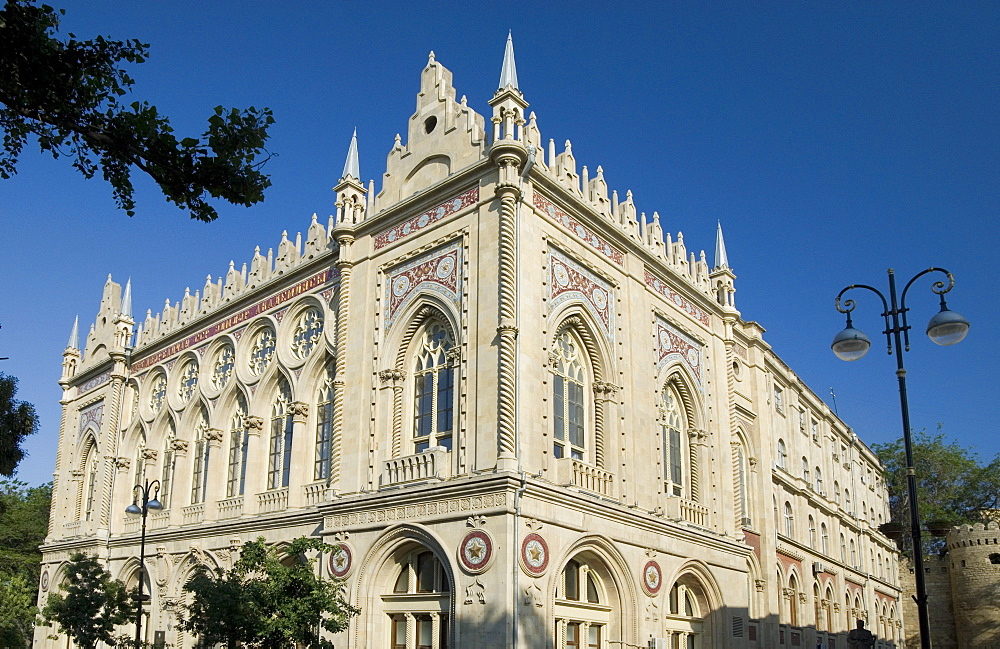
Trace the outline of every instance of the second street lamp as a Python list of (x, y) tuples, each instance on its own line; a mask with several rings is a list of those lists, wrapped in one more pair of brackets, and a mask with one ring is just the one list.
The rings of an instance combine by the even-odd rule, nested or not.
[(852, 325), (851, 313), (856, 305), (853, 299), (841, 300), (845, 293), (856, 288), (869, 290), (881, 298), (889, 354), (895, 353), (896, 359), (906, 463), (907, 493), (908, 497), (916, 592), (914, 599), (917, 603), (921, 649), (930, 649), (931, 645), (916, 484), (916, 474), (913, 456), (903, 353), (909, 349), (906, 297), (909, 289), (917, 279), (929, 273), (940, 272), (947, 276), (947, 282), (939, 280), (932, 284), (931, 291), (940, 297), (940, 310), (928, 323), (926, 333), (937, 345), (953, 345), (964, 339), (969, 329), (969, 323), (962, 315), (948, 309), (944, 297), (954, 286), (954, 277), (945, 269), (932, 267), (917, 274), (907, 282), (898, 300), (894, 270), (888, 269), (889, 299), (872, 285), (851, 285), (841, 290), (836, 299), (836, 309), (847, 316), (846, 328), (836, 335), (831, 346), (836, 356), (846, 361), (858, 360), (866, 354), (871, 344), (867, 336)]
[(125, 509), (125, 513), (133, 516), (141, 515), (141, 531), (139, 561), (140, 565), (136, 599), (136, 607), (135, 649), (141, 649), (141, 632), (144, 601), (143, 588), (146, 574), (144, 559), (147, 514), (151, 510), (156, 511), (162, 509), (162, 505), (156, 498), (160, 488), (160, 480), (147, 481), (142, 484), (135, 485), (133, 492), (136, 500)]

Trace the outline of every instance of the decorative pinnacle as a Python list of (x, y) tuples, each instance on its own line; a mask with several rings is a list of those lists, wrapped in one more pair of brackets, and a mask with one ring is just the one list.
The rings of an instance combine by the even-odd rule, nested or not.
[(67, 345), (68, 348), (79, 349), (79, 333), (78, 335), (79, 327), (78, 328), (79, 320), (79, 316), (77, 315), (74, 322), (69, 338)]
[(124, 291), (121, 303), (120, 314), (131, 319), (132, 315), (131, 281), (129, 277)]
[(360, 181), (359, 161), (358, 157), (356, 127), (352, 137), (347, 157), (341, 179), (353, 178)]
[(511, 32), (509, 32), (506, 44), (498, 91), (510, 86), (515, 90), (519, 90), (518, 85)]
[(721, 221), (718, 221), (715, 254), (715, 261), (714, 268), (716, 269), (729, 268), (728, 260), (721, 225)]

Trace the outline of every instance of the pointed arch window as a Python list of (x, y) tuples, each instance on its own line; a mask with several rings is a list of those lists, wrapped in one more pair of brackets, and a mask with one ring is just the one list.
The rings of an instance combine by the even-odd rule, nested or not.
[(164, 445), (161, 484), (159, 499), (164, 508), (168, 508), (170, 504), (170, 500), (172, 493), (176, 462), (174, 443), (176, 439), (176, 426), (172, 420), (168, 420), (167, 425), (167, 433)]
[(606, 637), (613, 613), (606, 590), (605, 582), (602, 578), (603, 566), (595, 561), (589, 561), (579, 556), (569, 560), (560, 575), (555, 596), (555, 626), (556, 646), (579, 648), (594, 648), (603, 647), (602, 641)]
[(786, 501), (784, 505), (784, 526), (785, 536), (790, 538), (793, 537), (793, 516), (792, 507), (790, 503)]
[(777, 467), (784, 470), (786, 468), (787, 458), (787, 453), (786, 446), (784, 440), (779, 438), (777, 444)]
[(283, 377), (279, 383), (277, 395), (272, 405), (271, 425), (269, 442), (268, 489), (276, 489), (288, 486), (291, 463), (291, 455), (293, 436), (293, 422), (291, 410), (291, 393), (287, 382)]
[(561, 333), (555, 341), (551, 371), (553, 375), (553, 404), (554, 438), (553, 453), (555, 458), (571, 457), (582, 461), (586, 455), (585, 434), (585, 411), (584, 400), (586, 377), (586, 370), (583, 359), (582, 345), (570, 330)]
[(134, 458), (134, 468), (132, 485), (140, 485), (144, 483), (145, 479), (145, 461), (146, 451), (145, 447), (146, 443), (145, 435), (140, 432), (136, 446), (136, 452)]
[(84, 518), (87, 522), (93, 520), (94, 504), (99, 476), (98, 467), (98, 456), (96, 444), (91, 441), (90, 445), (85, 454), (84, 467), (84, 474), (85, 484), (84, 489), (83, 512)]
[(816, 546), (816, 529), (815, 520), (812, 515), (808, 515), (808, 522), (809, 547), (815, 550)]
[(229, 442), (229, 458), (227, 476), (227, 497), (233, 497), (244, 494), (249, 443), (249, 430), (247, 425), (248, 407), (245, 396), (237, 391), (237, 402), (235, 411), (230, 421)]
[(208, 428), (208, 421), (206, 413), (202, 410), (195, 432), (195, 437), (193, 463), (191, 495), (190, 504), (196, 504), (204, 502), (206, 496), (206, 492), (209, 470), (210, 448), (207, 436)]
[[(398, 572), (393, 583), (392, 591), (382, 595), (383, 607), (389, 618), (390, 646), (394, 649), (406, 649), (411, 646), (420, 649), (448, 649), (450, 625), (448, 612), (451, 608), (452, 589), (450, 579), (441, 561), (432, 552), (421, 547), (400, 557)], [(408, 638), (415, 640), (415, 644), (408, 644)]]
[(414, 401), (413, 442), (416, 454), (438, 445), (451, 451), (454, 425), (455, 377), (454, 357), (455, 341), (449, 327), (439, 321), (431, 321), (424, 329), (419, 339), (414, 366)]
[(666, 617), (668, 634), (672, 635), (674, 643), (667, 646), (683, 649), (701, 648), (703, 645), (705, 618), (706, 612), (703, 605), (705, 601), (704, 590), (698, 582), (690, 576), (685, 576), (682, 580), (674, 583), (668, 593)]
[(661, 433), (661, 437), (665, 491), (668, 495), (675, 496), (683, 495), (685, 445), (682, 432), (685, 428), (684, 415), (680, 398), (676, 390), (671, 386), (667, 386), (663, 393)]
[(333, 397), (334, 368), (332, 363), (327, 367), (326, 380), (320, 388), (317, 404), (316, 442), (314, 468), (314, 480), (327, 480), (330, 476), (332, 441)]
[(829, 537), (827, 525), (824, 521), (820, 526), (821, 538), (821, 550), (822, 554), (829, 555)]

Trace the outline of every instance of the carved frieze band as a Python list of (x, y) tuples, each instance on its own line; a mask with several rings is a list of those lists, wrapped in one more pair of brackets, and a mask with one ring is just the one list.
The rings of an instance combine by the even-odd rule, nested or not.
[(709, 323), (709, 317), (707, 313), (650, 272), (646, 269), (645, 274), (645, 283), (656, 292), (662, 296), (669, 302), (675, 305), (686, 314), (708, 327)]
[(614, 341), (615, 322), (614, 293), (611, 284), (558, 250), (550, 248), (548, 262), (550, 275), (548, 284), (549, 292), (548, 312), (551, 313), (568, 300), (579, 300), (601, 327), (603, 334), (610, 342)]
[(454, 305), (456, 314), (461, 312), (462, 292), (462, 242), (457, 240), (441, 248), (439, 248), (387, 272), (385, 287), (386, 321), (386, 329), (390, 327), (398, 315), (420, 292), (429, 292)]
[(398, 521), (418, 520), (424, 517), (455, 512), (466, 512), (507, 506), (507, 493), (496, 493), (475, 496), (455, 498), (411, 505), (382, 508), (366, 511), (337, 514), (325, 517), (323, 526), (327, 529), (338, 529), (351, 526), (375, 523), (388, 523)]
[(702, 345), (692, 338), (661, 318), (656, 318), (656, 340), (658, 356), (657, 369), (660, 370), (669, 363), (677, 361), (686, 366), (700, 389), (703, 381)]
[(581, 240), (596, 250), (619, 266), (624, 265), (624, 253), (608, 243), (608, 242), (581, 223), (574, 217), (558, 207), (536, 190), (533, 194), (533, 203), (536, 208), (549, 215), (552, 219), (561, 224)]
[(476, 204), (479, 199), (479, 187), (477, 186), (425, 212), (377, 234), (373, 240), (374, 249), (379, 250), (397, 241), (407, 237), (461, 210)]

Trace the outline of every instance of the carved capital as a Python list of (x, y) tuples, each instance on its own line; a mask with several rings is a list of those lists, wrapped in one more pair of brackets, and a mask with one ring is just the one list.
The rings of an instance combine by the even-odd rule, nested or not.
[(799, 600), (801, 603), (805, 603), (807, 601), (807, 597), (805, 593), (801, 591), (798, 595)]
[(76, 480), (82, 480), (84, 477), (84, 471), (79, 469), (74, 469), (69, 472), (71, 479)]
[(145, 461), (155, 461), (158, 456), (158, 451), (154, 449), (143, 449), (140, 453), (140, 458)]
[(131, 465), (131, 459), (126, 457), (114, 457), (113, 462), (115, 467), (120, 470), (128, 470)]
[(612, 383), (596, 381), (593, 386), (596, 400), (613, 400), (620, 388)]
[(486, 524), (486, 517), (481, 515), (472, 515), (467, 518), (466, 523), (467, 527), (478, 528), (484, 528)]
[(185, 454), (187, 451), (189, 446), (189, 442), (185, 440), (175, 439), (170, 441), (170, 449), (178, 454)]
[(766, 581), (762, 579), (755, 579), (754, 581), (755, 589), (759, 592), (764, 592), (766, 584)]
[(294, 423), (304, 423), (308, 415), (309, 405), (304, 402), (294, 402), (288, 405), (289, 414), (292, 416)]
[(512, 337), (516, 338), (518, 334), (518, 327), (508, 324), (502, 324), (496, 328), (498, 333), (501, 337)]
[[(405, 378), (405, 372), (395, 368), (389, 369), (378, 371), (378, 378), (384, 383), (394, 383), (392, 384), (401, 383)], [(393, 387), (398, 387), (394, 385)]]
[(218, 429), (212, 428), (208, 428), (205, 433), (205, 439), (212, 445), (217, 445), (221, 443), (223, 438), (223, 431)]
[(251, 435), (260, 434), (264, 427), (264, 419), (257, 416), (249, 416), (244, 419), (244, 421), (247, 433)]
[(449, 349), (445, 352), (445, 358), (449, 365), (456, 365), (460, 363), (461, 359), (461, 352), (460, 347), (456, 346)]

